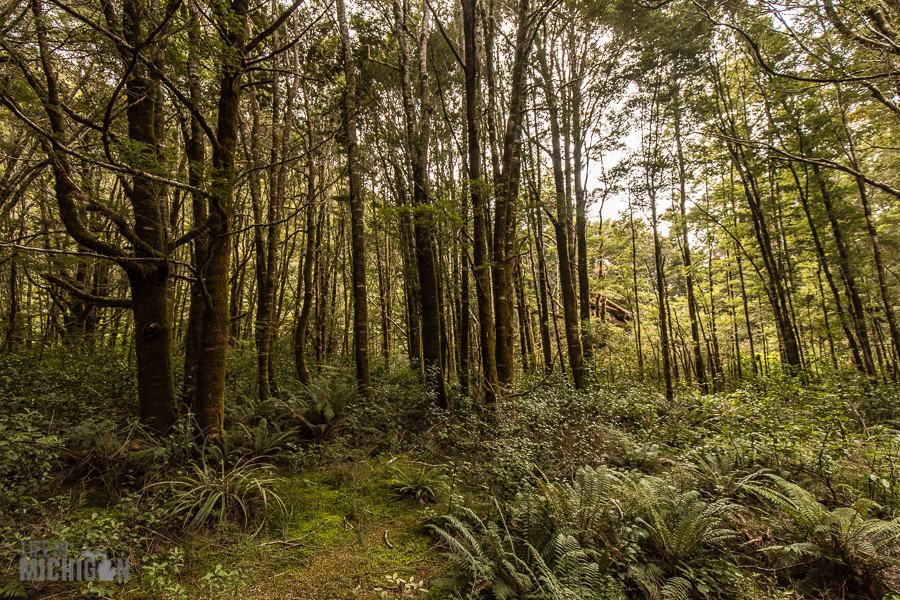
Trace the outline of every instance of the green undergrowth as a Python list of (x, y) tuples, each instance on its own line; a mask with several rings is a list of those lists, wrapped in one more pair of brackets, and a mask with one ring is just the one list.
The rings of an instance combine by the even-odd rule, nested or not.
[(187, 537), (180, 548), (184, 563), (175, 570), (171, 553), (144, 560), (144, 569), (168, 562), (173, 568), (159, 571), (162, 575), (151, 580), (143, 576), (122, 598), (157, 598), (168, 589), (183, 589), (180, 594), (170, 594), (171, 598), (303, 598), (314, 599), (378, 597), (375, 589), (394, 573), (431, 580), (445, 568), (433, 548), (435, 542), (422, 530), (419, 504), (391, 499), (386, 486), (384, 461), (374, 459), (305, 473), (282, 472), (278, 490), (289, 507), (285, 514), (273, 515), (258, 535), (237, 528), (217, 530)]
[[(435, 541), (421, 526), (431, 509), (421, 502), (394, 496), (389, 485), (391, 466), (381, 457), (297, 473), (280, 471), (276, 491), (285, 502), (286, 511), (272, 511), (258, 529), (241, 527), (240, 522), (227, 522), (219, 526), (196, 529), (166, 528), (164, 510), (158, 509), (149, 517), (140, 499), (133, 496), (100, 508), (88, 494), (79, 498), (63, 497), (39, 520), (43, 526), (17, 532), (29, 539), (65, 539), (87, 548), (102, 548), (131, 560), (131, 581), (125, 584), (43, 583), (15, 586), (8, 570), (6, 584), (11, 597), (42, 597), (71, 598), (89, 596), (139, 599), (275, 598), (380, 598), (376, 588), (388, 586), (392, 577), (432, 581), (448, 569), (435, 548)], [(438, 588), (420, 598), (445, 598)], [(8, 544), (6, 558), (19, 548)], [(19, 569), (17, 560), (7, 566)]]
[[(0, 377), (0, 535), (5, 571), (0, 596), (42, 598), (104, 597), (170, 599), (255, 598), (450, 598), (462, 600), (715, 600), (793, 598), (898, 600), (900, 593), (900, 394), (895, 387), (839, 380), (817, 384), (777, 377), (748, 381), (739, 388), (706, 394), (684, 388), (670, 401), (645, 382), (613, 380), (594, 370), (587, 390), (575, 391), (561, 376), (522, 378), (519, 385), (532, 391), (500, 401), (489, 420), (478, 400), (462, 397), (451, 381), (452, 412), (435, 410), (415, 372), (376, 364), (373, 403), (357, 397), (352, 370), (340, 364), (320, 370), (309, 387), (287, 379), (274, 398), (260, 403), (252, 393), (253, 357), (236, 353), (231, 362), (224, 436), (213, 445), (194, 440), (188, 420), (162, 438), (145, 431), (127, 409), (132, 368), (117, 357), (0, 358), (27, 373), (20, 378)], [(132, 560), (128, 584), (16, 584), (19, 540), (68, 540), (77, 551), (90, 548)], [(83, 381), (70, 372), (82, 367), (94, 377)]]

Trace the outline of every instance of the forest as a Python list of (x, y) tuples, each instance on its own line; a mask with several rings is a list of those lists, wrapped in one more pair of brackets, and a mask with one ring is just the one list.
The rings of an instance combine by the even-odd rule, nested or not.
[(789, 598), (900, 600), (900, 385), (900, 4), (893, 0), (370, 0), (1, 0), (0, 13), (0, 598), (292, 599), (769, 600)]

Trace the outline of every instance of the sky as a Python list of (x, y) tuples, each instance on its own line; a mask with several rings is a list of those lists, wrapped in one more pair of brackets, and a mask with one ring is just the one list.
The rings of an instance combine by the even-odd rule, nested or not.
[[(623, 140), (624, 148), (606, 153), (603, 158), (604, 167), (608, 170), (616, 165), (630, 153), (638, 148), (640, 143), (640, 136), (638, 131), (632, 129)], [(628, 205), (627, 191), (623, 191), (608, 198), (603, 206), (603, 219), (617, 219), (623, 211), (627, 211)], [(590, 163), (586, 191), (589, 195), (593, 190), (603, 187), (600, 181), (600, 163)], [(588, 218), (596, 221), (600, 216), (600, 203), (596, 202), (587, 208)]]

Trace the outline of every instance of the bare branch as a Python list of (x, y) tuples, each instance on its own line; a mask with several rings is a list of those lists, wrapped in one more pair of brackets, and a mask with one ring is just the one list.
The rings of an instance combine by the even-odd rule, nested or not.
[(47, 281), (57, 285), (61, 287), (74, 297), (84, 302), (98, 306), (113, 308), (123, 308), (128, 309), (132, 308), (132, 300), (124, 298), (115, 298), (96, 296), (85, 292), (70, 282), (63, 279), (47, 273), (41, 273), (40, 276)]

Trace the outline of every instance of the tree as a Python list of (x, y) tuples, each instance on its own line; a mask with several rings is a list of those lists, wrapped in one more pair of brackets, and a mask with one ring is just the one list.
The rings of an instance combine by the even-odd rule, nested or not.
[(368, 304), (366, 278), (366, 257), (364, 217), (365, 207), (360, 181), (356, 118), (356, 71), (343, 0), (337, 0), (338, 19), (342, 46), (346, 88), (344, 102), (344, 121), (347, 140), (348, 172), (351, 211), (354, 319), (354, 343), (357, 380), (360, 392), (371, 401), (373, 396), (368, 354)]

